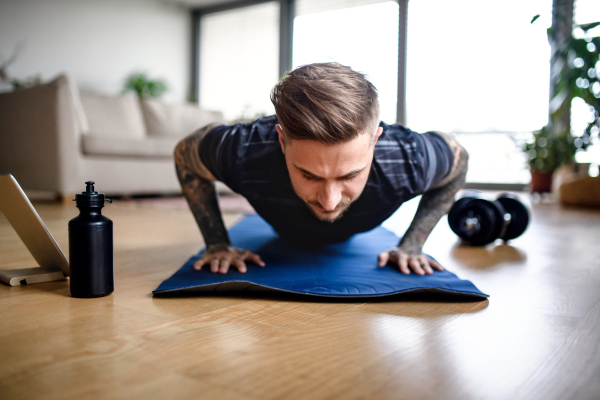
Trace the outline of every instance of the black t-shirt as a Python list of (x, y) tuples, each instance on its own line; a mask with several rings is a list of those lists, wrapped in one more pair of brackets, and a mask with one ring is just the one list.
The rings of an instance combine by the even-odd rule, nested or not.
[(267, 221), (280, 235), (299, 240), (326, 242), (342, 241), (357, 233), (368, 231), (378, 226), (395, 212), (403, 202), (423, 193), (438, 182), (450, 172), (453, 161), (452, 151), (442, 137), (432, 132), (418, 134), (400, 125), (388, 125), (382, 122), (383, 132), (375, 146), (374, 157), (366, 186), (359, 198), (351, 204), (343, 216), (333, 223), (318, 220), (293, 190), (276, 129), (276, 118), (272, 116), (259, 119), (252, 123), (216, 127), (210, 130), (201, 141), (199, 151), (201, 161), (216, 178), (247, 199), (259, 215)]

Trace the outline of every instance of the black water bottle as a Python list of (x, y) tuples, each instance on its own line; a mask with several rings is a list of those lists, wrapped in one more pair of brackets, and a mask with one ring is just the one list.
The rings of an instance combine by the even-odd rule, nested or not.
[(81, 212), (78, 216), (69, 221), (68, 227), (69, 231), (70, 288), (72, 297), (89, 298), (106, 296), (114, 291), (113, 225), (112, 220), (102, 215), (101, 210), (104, 206), (104, 202), (109, 200), (105, 199), (105, 195), (94, 190), (94, 182), (86, 182), (86, 191), (76, 195), (76, 205)]

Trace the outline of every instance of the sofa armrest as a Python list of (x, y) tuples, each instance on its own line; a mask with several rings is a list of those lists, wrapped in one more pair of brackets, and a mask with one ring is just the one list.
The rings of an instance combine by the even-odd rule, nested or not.
[(69, 80), (64, 74), (49, 83), (26, 89), (0, 94), (0, 171), (12, 173), (24, 189), (45, 190), (61, 194), (65, 194), (77, 192), (76, 184), (81, 162), (80, 137), (81, 122), (75, 111), (73, 95)]

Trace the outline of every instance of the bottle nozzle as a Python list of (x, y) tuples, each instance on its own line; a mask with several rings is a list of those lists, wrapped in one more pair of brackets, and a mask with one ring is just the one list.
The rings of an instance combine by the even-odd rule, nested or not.
[(87, 181), (86, 184), (86, 193), (96, 193), (94, 189), (94, 183), (96, 182), (91, 181)]
[(83, 206), (84, 207), (103, 207), (105, 200), (105, 195), (96, 191), (94, 187), (95, 182), (91, 181), (85, 182), (86, 186), (86, 191), (76, 195), (77, 207)]

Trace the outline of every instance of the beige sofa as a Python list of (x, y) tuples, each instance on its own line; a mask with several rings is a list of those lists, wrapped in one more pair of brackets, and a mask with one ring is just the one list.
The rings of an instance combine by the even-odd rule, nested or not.
[(12, 173), (25, 190), (44, 191), (67, 197), (85, 189), (85, 181), (94, 181), (99, 191), (114, 195), (159, 194), (180, 193), (180, 188), (175, 173), (173, 158), (173, 149), (181, 138), (206, 124), (223, 120), (222, 113), (204, 110), (193, 104), (169, 104), (153, 99), (140, 101), (133, 93), (113, 97), (89, 94), (80, 94), (68, 76), (62, 75), (49, 83), (31, 88), (0, 94), (0, 172)]

